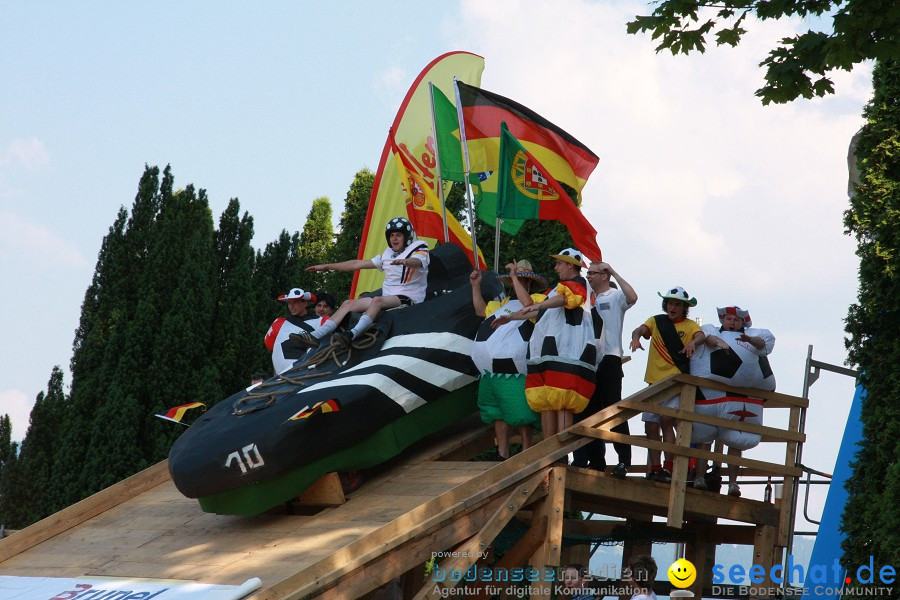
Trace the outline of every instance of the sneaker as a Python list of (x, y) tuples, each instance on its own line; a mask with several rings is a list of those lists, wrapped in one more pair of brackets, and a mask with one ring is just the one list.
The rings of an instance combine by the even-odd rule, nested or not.
[(740, 489), (738, 485), (734, 483), (729, 483), (728, 488), (728, 496), (736, 497), (740, 497), (741, 493)]
[(694, 479), (693, 484), (694, 489), (704, 491), (708, 490), (707, 484), (705, 478), (701, 476)]
[(656, 474), (656, 481), (663, 483), (671, 483), (672, 479), (671, 472), (667, 469), (663, 468), (658, 472)]
[(651, 481), (655, 481), (657, 480), (657, 476), (661, 468), (662, 467), (658, 467), (654, 468), (650, 469), (645, 476), (646, 479)]
[(619, 463), (613, 470), (611, 474), (613, 478), (614, 477), (620, 479), (625, 479), (628, 470), (626, 465), (623, 463)]
[(343, 349), (348, 350), (352, 347), (353, 336), (352, 331), (346, 330), (334, 333), (331, 338), (331, 343), (340, 345)]
[(292, 333), (289, 335), (289, 339), (292, 346), (299, 348), (316, 348), (319, 346), (320, 340), (314, 337), (309, 332), (303, 331), (299, 333)]

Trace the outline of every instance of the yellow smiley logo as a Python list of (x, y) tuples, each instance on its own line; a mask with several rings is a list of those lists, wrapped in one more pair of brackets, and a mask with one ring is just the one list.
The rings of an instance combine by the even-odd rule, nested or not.
[(668, 569), (667, 574), (670, 582), (677, 588), (686, 588), (693, 584), (696, 578), (696, 570), (693, 564), (689, 561), (683, 558), (674, 562)]

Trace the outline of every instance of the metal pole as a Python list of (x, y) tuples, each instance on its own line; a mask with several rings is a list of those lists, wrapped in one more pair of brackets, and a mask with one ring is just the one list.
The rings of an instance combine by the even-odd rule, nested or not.
[(441, 203), (442, 210), (444, 241), (445, 243), (449, 243), (449, 236), (447, 220), (447, 213), (443, 189), (443, 180), (439, 150), (439, 146), (434, 107), (434, 102), (433, 83), (429, 82), (429, 90), (431, 106), (431, 115), (432, 129), (434, 140), (434, 150), (438, 176), (437, 179), (437, 195)]
[(478, 260), (478, 252), (475, 225), (475, 220), (471, 188), (469, 180), (470, 168), (470, 159), (466, 139), (464, 119), (457, 78), (454, 76), (454, 88), (457, 112), (460, 129), (460, 138), (464, 159), (464, 182), (466, 193), (470, 231), (473, 247), (473, 257), (476, 271), (479, 267)]
[(494, 256), (494, 270), (499, 272), (499, 256), (500, 234), (500, 226), (503, 220), (497, 216), (495, 224), (495, 233)]

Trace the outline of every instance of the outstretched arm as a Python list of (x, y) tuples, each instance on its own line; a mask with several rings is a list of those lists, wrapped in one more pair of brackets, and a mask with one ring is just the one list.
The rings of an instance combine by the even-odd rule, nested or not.
[(650, 329), (646, 325), (642, 324), (632, 332), (630, 348), (633, 353), (639, 349), (643, 351), (643, 347), (640, 342), (640, 338), (650, 339), (651, 335)]
[(703, 344), (706, 339), (706, 335), (701, 331), (697, 331), (693, 336), (691, 340), (685, 344), (683, 349), (681, 352), (685, 354), (686, 357), (691, 357), (694, 352), (699, 345)]
[(329, 263), (310, 266), (305, 269), (307, 272), (328, 271), (345, 271), (343, 272), (375, 268), (374, 262), (373, 264), (371, 260), (365, 259), (367, 260), (354, 259), (336, 263)]

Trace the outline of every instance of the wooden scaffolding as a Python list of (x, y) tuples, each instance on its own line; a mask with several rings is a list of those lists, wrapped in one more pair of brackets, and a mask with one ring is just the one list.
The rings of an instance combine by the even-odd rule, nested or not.
[[(249, 577), (260, 577), (264, 584), (252, 599), (365, 598), (387, 585), (399, 588), (403, 599), (445, 597), (465, 585), (465, 597), (490, 598), (496, 591), (494, 574), (528, 565), (540, 571), (575, 562), (587, 563), (586, 546), (564, 546), (564, 539), (623, 539), (625, 565), (633, 554), (648, 553), (651, 542), (673, 540), (685, 543), (686, 557), (697, 567), (697, 577), (690, 589), (698, 597), (709, 588), (717, 543), (752, 544), (754, 561), (768, 573), (789, 541), (798, 469), (797, 456), (805, 437), (798, 427), (808, 400), (774, 392), (732, 388), (692, 376), (676, 375), (653, 385), (502, 462), (472, 462), (467, 459), (493, 445), (490, 430), (472, 424), (397, 461), (343, 501), (339, 490), (329, 497), (327, 481), (323, 483), (324, 497), (306, 501), (337, 505), (320, 511), (300, 510), (300, 515), (277, 510), (257, 517), (228, 517), (203, 513), (194, 501), (180, 497), (169, 479), (164, 462), (0, 541), (0, 574), (77, 576), (86, 575), (187, 579), (209, 583), (237, 584)], [(672, 484), (655, 483), (635, 474), (622, 480), (600, 472), (564, 466), (557, 461), (596, 438), (674, 454)], [(717, 463), (737, 463), (743, 476), (772, 477), (784, 483), (781, 504), (690, 489), (687, 484), (689, 459), (693, 457)], [(722, 419), (693, 412), (696, 387), (700, 385), (764, 399), (766, 409), (787, 409), (789, 422), (785, 429)], [(784, 444), (784, 462), (768, 462), (689, 447), (694, 422), (762, 435), (763, 443)], [(614, 432), (610, 429), (644, 411), (677, 418), (676, 442), (672, 444)], [(514, 519), (522, 533), (496, 561), (494, 542)], [(445, 553), (438, 570), (425, 577), (425, 564), (437, 553)], [(552, 586), (533, 586), (530, 598), (553, 598)], [(574, 518), (579, 510), (610, 516), (617, 520), (586, 520)], [(474, 564), (481, 574), (473, 582), (445, 575), (467, 572)], [(673, 410), (658, 403), (680, 393), (681, 407)]]

